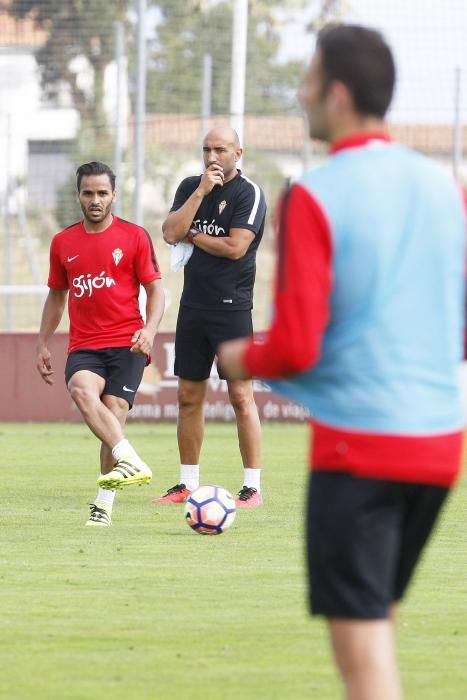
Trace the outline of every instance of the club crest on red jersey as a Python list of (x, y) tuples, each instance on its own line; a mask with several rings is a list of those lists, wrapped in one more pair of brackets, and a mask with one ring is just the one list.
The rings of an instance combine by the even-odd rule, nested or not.
[(112, 254), (113, 260), (114, 258), (115, 265), (118, 265), (121, 260), (123, 256), (123, 251), (119, 248), (117, 248), (113, 250)]

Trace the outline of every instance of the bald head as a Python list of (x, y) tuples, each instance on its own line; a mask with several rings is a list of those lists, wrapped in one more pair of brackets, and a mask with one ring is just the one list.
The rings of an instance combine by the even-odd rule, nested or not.
[(232, 128), (228, 126), (219, 126), (211, 129), (206, 135), (204, 139), (204, 143), (208, 140), (219, 140), (232, 145), (236, 149), (240, 149), (240, 142), (239, 137), (236, 131)]
[(229, 126), (219, 126), (210, 130), (203, 139), (203, 157), (206, 170), (211, 167), (215, 169), (218, 165), (222, 170), (224, 184), (233, 178), (237, 175), (237, 163), (240, 159), (242, 155), (242, 150), (237, 132)]

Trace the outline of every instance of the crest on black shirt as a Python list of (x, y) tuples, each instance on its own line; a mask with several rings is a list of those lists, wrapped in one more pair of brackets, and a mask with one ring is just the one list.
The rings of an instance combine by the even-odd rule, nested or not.
[(226, 207), (227, 203), (224, 199), (223, 201), (219, 203), (219, 214), (221, 214), (225, 207)]

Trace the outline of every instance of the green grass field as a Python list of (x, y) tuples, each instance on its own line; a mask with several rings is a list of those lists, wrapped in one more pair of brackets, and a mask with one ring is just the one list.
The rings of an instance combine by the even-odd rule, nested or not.
[[(302, 531), (307, 435), (304, 426), (264, 426), (263, 509), (239, 512), (232, 528), (220, 537), (199, 536), (184, 524), (182, 506), (154, 507), (149, 499), (177, 481), (178, 463), (174, 425), (130, 424), (129, 437), (156, 473), (151, 487), (137, 487), (117, 496), (112, 528), (84, 528), (89, 502), (94, 498), (97, 473), (97, 441), (82, 424), (0, 424), (3, 470), (0, 521), (0, 697), (10, 700), (81, 700), (100, 697), (115, 700), (267, 700), (336, 700), (342, 693), (332, 665), (324, 624), (307, 616)], [(404, 605), (398, 631), (400, 667), (408, 700), (467, 700), (467, 482), (465, 477), (450, 501)], [(241, 472), (234, 425), (208, 425), (203, 454), (202, 481), (219, 483), (235, 492), (241, 485)]]

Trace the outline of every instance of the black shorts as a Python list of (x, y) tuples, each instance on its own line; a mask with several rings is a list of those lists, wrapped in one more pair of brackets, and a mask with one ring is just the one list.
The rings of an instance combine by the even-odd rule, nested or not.
[(115, 396), (126, 400), (131, 408), (133, 404), (136, 392), (141, 381), (148, 357), (143, 354), (131, 353), (129, 347), (113, 347), (99, 350), (78, 350), (69, 354), (65, 368), (65, 379), (67, 386), (72, 376), (78, 371), (85, 370), (93, 372), (106, 380), (103, 394)]
[(346, 473), (334, 471), (315, 471), (311, 473), (308, 502), (307, 542), (311, 613), (331, 617), (357, 619), (383, 619), (387, 617), (390, 605), (401, 599), (449, 490), (442, 487), (354, 477)]
[[(175, 361), (174, 374), (183, 379), (194, 381), (202, 381), (209, 378), (218, 346), (221, 342), (237, 338), (251, 337), (253, 331), (251, 310), (226, 311), (222, 310), (208, 311), (181, 306), (178, 315), (175, 342)], [(218, 373), (220, 378), (226, 379), (221, 368), (218, 364)]]

